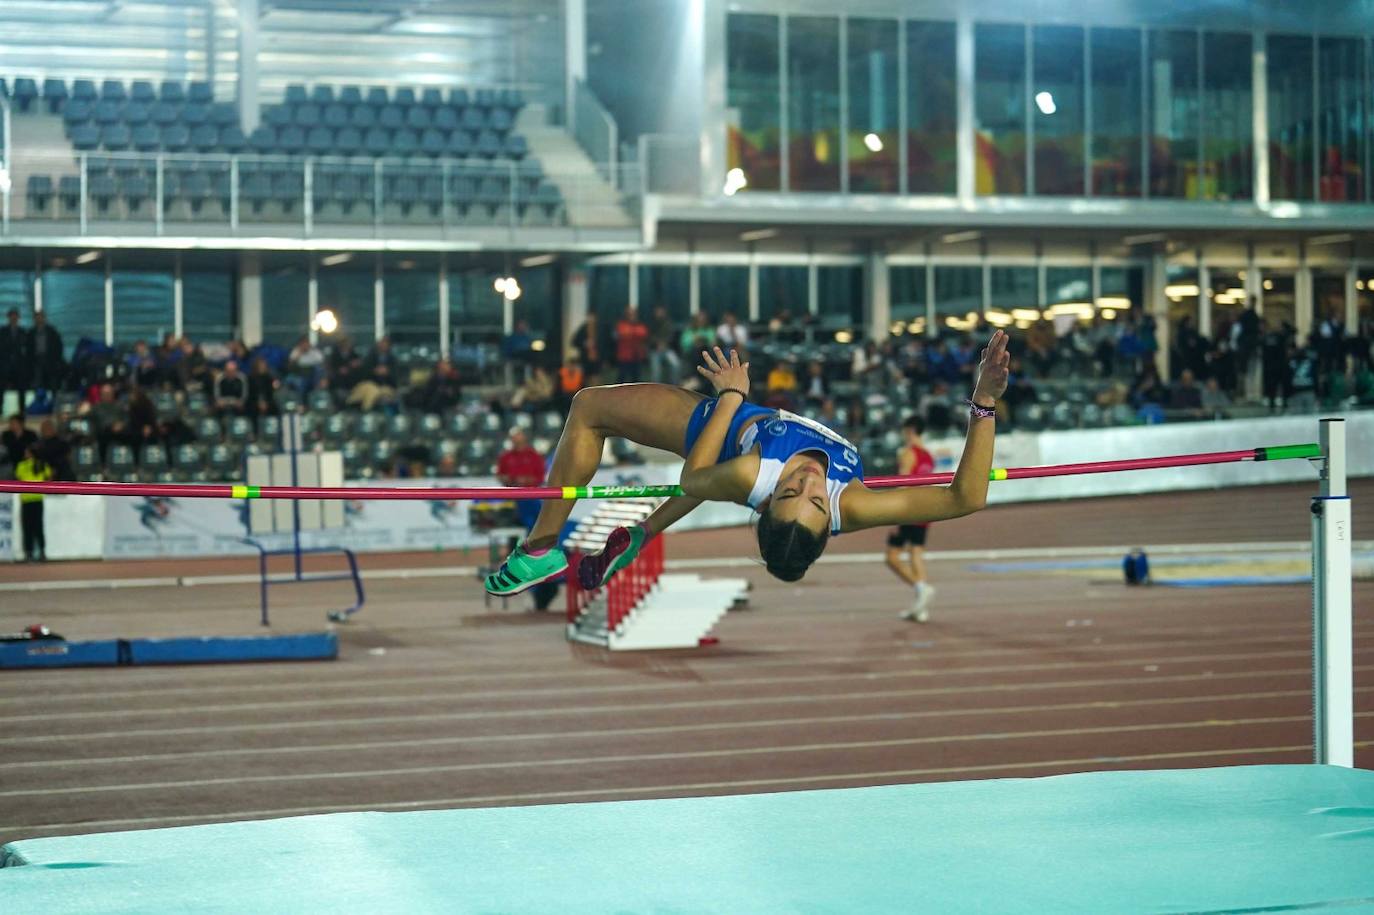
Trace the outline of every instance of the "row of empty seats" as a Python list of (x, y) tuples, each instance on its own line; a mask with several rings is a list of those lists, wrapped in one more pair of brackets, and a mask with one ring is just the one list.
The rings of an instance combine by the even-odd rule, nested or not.
[(65, 80), (51, 77), (44, 80), (40, 89), (38, 82), (31, 78), (20, 77), (14, 79), (12, 87), (0, 77), (0, 97), (8, 98), (17, 110), (27, 113), (40, 101), (53, 113), (60, 113), (70, 100), (93, 104), (99, 101), (120, 102), (128, 100), (148, 104), (159, 102), (172, 105), (185, 103), (208, 104), (213, 101), (213, 90), (208, 82), (163, 81), (158, 88), (150, 81), (134, 81), (127, 86), (122, 81), (106, 79), (99, 86), (91, 79), (74, 79), (69, 86)]
[(433, 158), (494, 158), (523, 159), (530, 152), (526, 138), (518, 134), (503, 135), (487, 129), (476, 133), (463, 129), (447, 131), (431, 127), (420, 132), (407, 128), (395, 130), (378, 127), (368, 129), (288, 126), (278, 129), (264, 124), (246, 136), (236, 124), (222, 125), (203, 123), (191, 127), (184, 124), (159, 125), (146, 123), (133, 126), (124, 123), (100, 124), (86, 122), (68, 125), (68, 136), (77, 151), (189, 152), (237, 154), (249, 151), (260, 154), (365, 156), (424, 155)]

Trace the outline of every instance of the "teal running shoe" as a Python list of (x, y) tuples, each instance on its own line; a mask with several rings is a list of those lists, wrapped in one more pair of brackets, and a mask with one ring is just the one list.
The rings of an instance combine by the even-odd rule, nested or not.
[(600, 553), (583, 557), (578, 567), (578, 580), (583, 590), (590, 591), (603, 586), (615, 573), (629, 564), (638, 554), (649, 534), (641, 524), (630, 528), (619, 527), (609, 535), (606, 545)]
[(564, 573), (568, 566), (566, 555), (559, 547), (552, 547), (539, 556), (533, 556), (526, 552), (523, 542), (507, 559), (498, 571), (487, 576), (484, 585), (487, 593), (498, 596), (509, 596), (521, 593), (536, 585), (554, 578)]

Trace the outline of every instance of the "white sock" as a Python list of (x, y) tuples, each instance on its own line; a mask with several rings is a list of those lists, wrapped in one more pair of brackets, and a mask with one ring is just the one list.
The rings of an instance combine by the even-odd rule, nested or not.
[(915, 583), (915, 590), (919, 598), (930, 586), (923, 580)]

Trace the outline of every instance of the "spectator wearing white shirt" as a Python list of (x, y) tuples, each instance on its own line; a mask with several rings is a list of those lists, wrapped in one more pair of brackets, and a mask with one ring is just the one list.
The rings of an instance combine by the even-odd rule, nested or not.
[(732, 348), (740, 351), (742, 359), (749, 343), (749, 335), (747, 327), (739, 322), (733, 312), (728, 311), (724, 313), (722, 322), (718, 327), (716, 333), (716, 345), (727, 351)]

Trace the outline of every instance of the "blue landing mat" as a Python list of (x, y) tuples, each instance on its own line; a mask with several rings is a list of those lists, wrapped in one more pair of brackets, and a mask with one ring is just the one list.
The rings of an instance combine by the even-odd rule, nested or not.
[(401, 813), (353, 813), (14, 842), (0, 851), (0, 861), (27, 866), (0, 868), (0, 900), (7, 915), (134, 912), (523, 913), (1036, 913), (1107, 913), (1374, 912), (1374, 772), (1315, 766), (1261, 766), (1197, 770), (1093, 773), (1067, 776), (686, 799)]
[(338, 651), (337, 636), (331, 632), (231, 637), (198, 637), (155, 639), (148, 638), (93, 641), (69, 641), (37, 640), (0, 643), (0, 670), (14, 668), (108, 666), (325, 659), (337, 658)]

